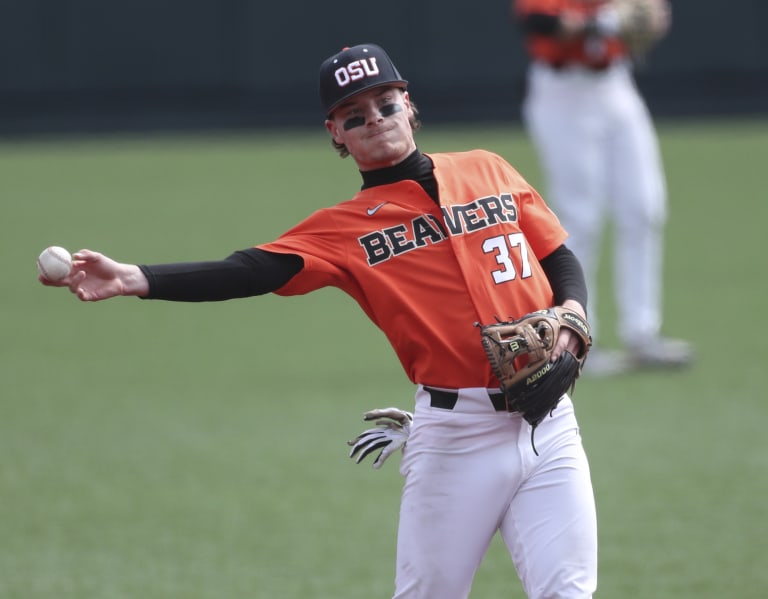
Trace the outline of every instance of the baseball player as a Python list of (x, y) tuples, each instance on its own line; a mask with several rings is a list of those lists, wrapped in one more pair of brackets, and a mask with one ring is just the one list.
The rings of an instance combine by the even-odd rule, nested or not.
[(666, 0), (632, 2), (611, 0), (514, 0), (511, 5), (512, 15), (523, 29), (530, 60), (527, 91), (523, 106), (523, 118), (538, 153), (547, 180), (547, 197), (570, 235), (569, 245), (583, 265), (590, 292), (592, 333), (598, 346), (594, 287), (605, 216), (613, 220), (613, 273), (618, 321), (617, 333), (625, 351), (613, 352), (592, 350), (586, 372), (610, 374), (643, 367), (681, 367), (692, 363), (692, 349), (687, 342), (660, 337), (662, 318), (662, 279), (663, 229), (666, 218), (666, 184), (655, 132), (649, 113), (635, 85), (632, 74), (633, 54), (648, 50), (630, 44), (639, 28), (648, 32), (642, 40), (648, 45), (666, 32), (671, 17)]
[[(44, 285), (67, 286), (82, 301), (97, 301), (120, 295), (177, 301), (211, 301), (273, 293), (289, 296), (333, 285), (349, 294), (389, 340), (415, 390), (414, 420), (402, 419), (410, 434), (400, 463), (404, 482), (400, 512), (394, 597), (400, 599), (459, 599), (468, 597), (473, 577), (495, 533), (501, 533), (529, 598), (590, 598), (596, 587), (596, 515), (589, 469), (572, 403), (567, 393), (536, 430), (536, 453), (530, 443), (531, 426), (517, 413), (508, 412), (474, 324), (521, 315), (558, 304), (585, 316), (586, 286), (579, 263), (564, 244), (566, 232), (537, 192), (502, 157), (486, 151), (423, 154), (413, 139), (420, 122), (403, 77), (382, 48), (371, 43), (346, 48), (324, 61), (320, 69), (320, 93), (330, 140), (341, 156), (352, 156), (362, 176), (362, 188), (349, 200), (317, 211), (272, 242), (237, 251), (222, 261), (149, 265), (121, 264), (96, 251), (75, 252), (73, 273), (60, 283), (40, 279)], [(552, 361), (565, 351), (577, 353), (579, 340), (564, 328), (557, 338)]]

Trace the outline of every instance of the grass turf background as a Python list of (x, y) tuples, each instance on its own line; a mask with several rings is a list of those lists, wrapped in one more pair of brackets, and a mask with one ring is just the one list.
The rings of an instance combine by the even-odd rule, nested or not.
[[(347, 460), (344, 441), (362, 430), (361, 412), (372, 407), (411, 406), (412, 390), (385, 340), (350, 299), (334, 289), (295, 298), (262, 297), (216, 304), (174, 304), (123, 298), (83, 305), (64, 290), (43, 288), (36, 280), (35, 257), (46, 245), (97, 249), (120, 261), (141, 263), (220, 258), (237, 249), (271, 239), (315, 209), (350, 197), (360, 182), (353, 162), (339, 160), (321, 129), (275, 134), (9, 140), (0, 143), (0, 244), (4, 275), (0, 281), (0, 597), (11, 599), (223, 598), (342, 599), (391, 596), (400, 479), (395, 458), (379, 472)], [(768, 585), (766, 562), (768, 467), (765, 327), (761, 320), (768, 298), (761, 242), (768, 212), (764, 181), (768, 120), (658, 124), (671, 195), (665, 271), (665, 334), (690, 338), (699, 352), (695, 368), (681, 373), (653, 373), (579, 382), (574, 398), (592, 468), (599, 517), (601, 597), (762, 598)], [(537, 163), (525, 134), (515, 126), (426, 127), (416, 138), (424, 152), (484, 147), (501, 153), (545, 193)], [(508, 555), (497, 538), (478, 573), (471, 598), (523, 597)], [(600, 284), (601, 331), (608, 343), (615, 341), (607, 258)]]

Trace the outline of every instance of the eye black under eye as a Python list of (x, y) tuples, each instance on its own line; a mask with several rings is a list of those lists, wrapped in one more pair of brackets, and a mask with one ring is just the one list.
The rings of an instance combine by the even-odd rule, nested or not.
[(343, 123), (343, 127), (345, 131), (358, 127), (365, 125), (365, 118), (362, 116), (356, 116), (348, 119)]
[(399, 104), (393, 103), (391, 104), (387, 104), (381, 107), (379, 111), (382, 117), (387, 117), (402, 111), (402, 106)]
[[(379, 110), (380, 115), (385, 118), (393, 115), (402, 111), (402, 105), (395, 103), (390, 104), (386, 104), (380, 107)], [(343, 129), (346, 131), (365, 125), (365, 117), (361, 115), (348, 118), (343, 124)]]

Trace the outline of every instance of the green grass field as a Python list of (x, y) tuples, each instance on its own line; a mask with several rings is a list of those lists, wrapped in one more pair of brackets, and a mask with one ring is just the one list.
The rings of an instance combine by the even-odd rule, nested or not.
[[(83, 305), (64, 290), (43, 288), (36, 280), (35, 257), (47, 245), (95, 249), (129, 263), (221, 258), (240, 248), (271, 239), (315, 209), (348, 198), (360, 183), (353, 161), (339, 161), (320, 126), (310, 132), (107, 139), (7, 141), (0, 143), (0, 244), (5, 275), (0, 280), (0, 596), (4, 599), (240, 599), (353, 599), (391, 596), (400, 480), (395, 459), (378, 472), (347, 459), (345, 441), (361, 430), (363, 410), (389, 405), (410, 406), (413, 392), (384, 338), (347, 297), (332, 289), (290, 299), (271, 296), (216, 304), (174, 304), (125, 298)], [(670, 188), (670, 218), (667, 230), (665, 333), (694, 341), (700, 358), (689, 372), (581, 380), (574, 396), (592, 469), (599, 514), (600, 597), (658, 599), (763, 598), (768, 587), (768, 455), (765, 327), (759, 319), (768, 302), (765, 261), (759, 248), (768, 215), (763, 172), (768, 149), (768, 121), (659, 123)], [(541, 188), (540, 172), (525, 134), (513, 125), (429, 128), (417, 136), (425, 152), (485, 147), (501, 153)], [(471, 599), (523, 598), (511, 561), (497, 539), (478, 573)], [(600, 282), (603, 335), (613, 340), (608, 276)]]

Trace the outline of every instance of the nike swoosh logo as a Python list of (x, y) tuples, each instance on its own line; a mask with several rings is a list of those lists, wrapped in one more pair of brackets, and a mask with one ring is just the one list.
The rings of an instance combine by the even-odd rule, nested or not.
[(372, 216), (388, 202), (385, 201), (377, 205), (372, 208), (368, 208), (367, 211), (368, 216)]

